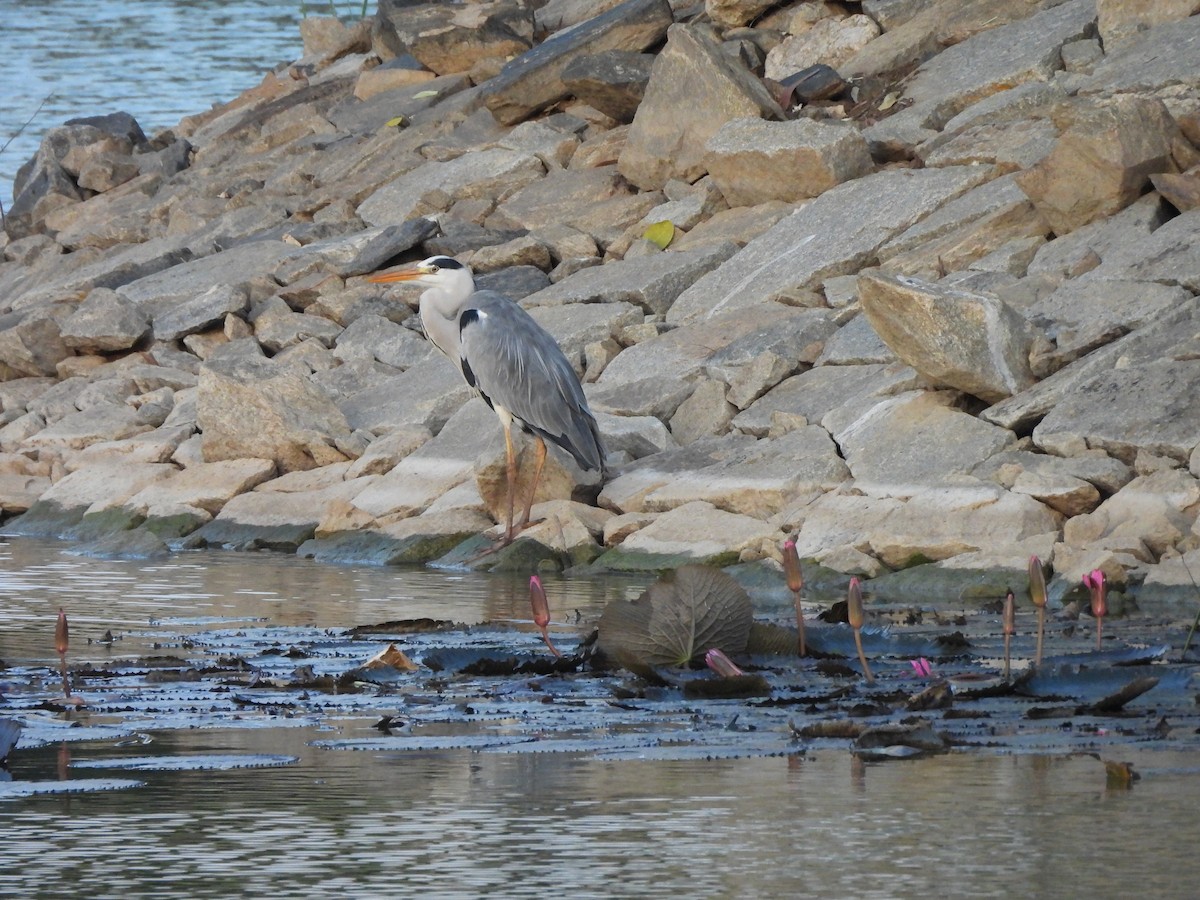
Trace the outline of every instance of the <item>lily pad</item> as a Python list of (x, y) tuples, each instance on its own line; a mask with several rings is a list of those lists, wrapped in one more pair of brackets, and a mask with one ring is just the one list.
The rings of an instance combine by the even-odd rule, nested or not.
[(665, 575), (635, 601), (615, 600), (606, 607), (600, 619), (598, 645), (601, 652), (626, 666), (685, 665), (714, 647), (730, 655), (745, 651), (752, 622), (752, 604), (746, 592), (734, 579), (717, 569), (692, 563)]
[(222, 771), (247, 768), (282, 767), (298, 762), (298, 758), (293, 756), (264, 754), (202, 755), (133, 757), (84, 760), (71, 763), (73, 768), (90, 769), (97, 768), (106, 769), (113, 768), (140, 771)]
[(47, 781), (28, 781), (0, 782), (0, 800), (25, 798), (38, 795), (79, 793), (118, 790), (145, 786), (143, 781), (124, 779), (97, 778)]

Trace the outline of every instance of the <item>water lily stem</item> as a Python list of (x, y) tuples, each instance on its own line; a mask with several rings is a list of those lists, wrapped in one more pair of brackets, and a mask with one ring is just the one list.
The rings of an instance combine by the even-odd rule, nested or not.
[(69, 698), (71, 694), (70, 690), (66, 657), (66, 653), (60, 653), (60, 669), (62, 680), (63, 694), (64, 698)]
[(1010, 653), (1011, 643), (1011, 635), (1006, 633), (1004, 637), (1004, 677), (1005, 681), (1009, 681), (1011, 672), (1010, 663), (1011, 657)]
[(866, 679), (869, 684), (875, 684), (875, 679), (867, 661), (863, 647), (861, 636), (861, 632), (859, 628), (854, 628), (854, 637), (859, 659)]
[(1096, 649), (1099, 653), (1101, 649), (1102, 632), (1103, 622), (1103, 617), (1096, 617)]
[(547, 629), (544, 626), (540, 628), (541, 635), (544, 642), (550, 651), (558, 658), (562, 658), (563, 654), (557, 649), (550, 639)]
[(1036, 647), (1035, 666), (1040, 666), (1042, 661), (1045, 613), (1044, 607), (1038, 607), (1038, 630)]
[(801, 591), (794, 591), (794, 602), (798, 634), (798, 655), (803, 657), (807, 655), (806, 646), (806, 636), (803, 613), (801, 603)]

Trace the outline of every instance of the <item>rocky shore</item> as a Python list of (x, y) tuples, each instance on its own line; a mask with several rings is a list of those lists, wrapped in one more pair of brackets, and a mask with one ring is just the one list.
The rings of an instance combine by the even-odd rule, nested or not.
[[(146, 555), (199, 546), (282, 550), (333, 562), (440, 563), (527, 570), (546, 563), (612, 571), (655, 570), (688, 561), (774, 565), (788, 536), (816, 575), (865, 577), (880, 598), (993, 597), (1022, 584), (1031, 554), (1052, 566), (1052, 595), (1068, 603), (1093, 568), (1142, 611), (1196, 604), (1200, 566), (1200, 4), (1194, 0), (866, 0), (857, 4), (755, 0), (496, 0), (449, 5), (383, 0), (376, 16), (351, 27), (329, 18), (303, 20), (304, 55), (237, 99), (151, 137), (118, 112), (54, 127), (19, 175), (0, 241), (0, 531), (81, 541), (96, 553)], [(552, 457), (532, 528), (503, 552), (478, 555), (503, 510), (504, 444), (494, 416), (420, 335), (415, 292), (366, 283), (370, 271), (440, 252), (472, 265), (480, 284), (517, 297), (576, 363), (611, 456), (603, 483)]]

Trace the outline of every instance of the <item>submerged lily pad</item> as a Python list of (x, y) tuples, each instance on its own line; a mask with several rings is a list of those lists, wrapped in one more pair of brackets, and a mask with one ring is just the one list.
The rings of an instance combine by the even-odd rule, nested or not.
[(732, 578), (720, 570), (706, 566), (692, 564), (683, 566), (659, 579), (636, 601), (614, 600), (605, 608), (599, 623), (599, 650), (625, 666), (684, 665), (716, 647), (729, 655), (745, 651), (753, 617), (751, 601), (744, 589)]
[(246, 768), (280, 767), (295, 764), (299, 759), (293, 756), (264, 754), (238, 755), (153, 756), (84, 760), (71, 763), (73, 768), (90, 769), (98, 768), (103, 769), (113, 768), (140, 771), (222, 771)]
[(78, 779), (58, 781), (25, 781), (0, 782), (0, 800), (17, 799), (38, 795), (80, 793), (119, 790), (141, 787), (146, 784), (140, 780), (97, 778), (95, 779)]

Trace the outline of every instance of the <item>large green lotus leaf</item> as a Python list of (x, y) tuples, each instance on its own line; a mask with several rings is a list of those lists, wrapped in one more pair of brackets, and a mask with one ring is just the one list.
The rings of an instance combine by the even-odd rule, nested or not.
[(615, 601), (606, 607), (599, 624), (599, 642), (601, 650), (626, 667), (685, 664), (715, 647), (730, 654), (744, 651), (752, 622), (752, 604), (747, 594), (735, 580), (719, 570), (701, 565), (686, 565), (665, 576), (653, 585), (636, 601)]

